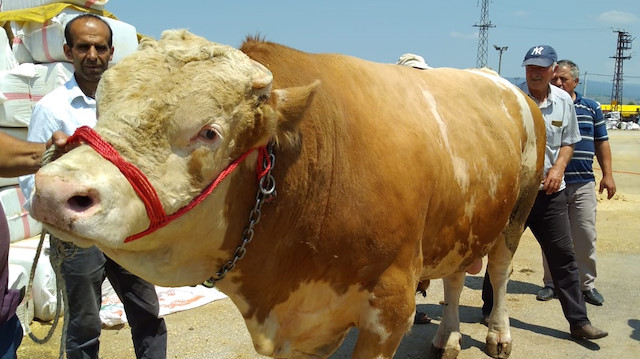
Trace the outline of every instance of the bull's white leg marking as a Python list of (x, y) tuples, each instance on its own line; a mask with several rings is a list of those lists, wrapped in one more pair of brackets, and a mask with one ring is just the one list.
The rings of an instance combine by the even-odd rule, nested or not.
[(489, 254), (489, 262), (487, 268), (493, 289), (493, 308), (488, 323), (488, 331), (486, 339), (487, 349), (488, 353), (493, 357), (497, 357), (497, 353), (510, 354), (512, 340), (510, 332), (509, 317), (506, 302), (506, 289), (511, 268), (512, 252), (506, 247), (506, 240), (502, 234), (492, 249)]
[(423, 90), (422, 93), (425, 99), (429, 105), (429, 109), (438, 126), (439, 131), (446, 151), (451, 157), (451, 161), (454, 172), (454, 176), (462, 192), (466, 193), (469, 187), (469, 176), (468, 165), (463, 159), (455, 155), (455, 150), (454, 152), (449, 141), (447, 124), (443, 120), (438, 111), (437, 107), (437, 103), (435, 99), (428, 90)]
[[(441, 349), (450, 354), (459, 353), (461, 349), (460, 343), (462, 336), (460, 332), (459, 307), (459, 298), (464, 285), (465, 272), (458, 272), (443, 278), (445, 303), (443, 311), (443, 318), (436, 334), (433, 339), (432, 343), (434, 347)], [(454, 355), (449, 357), (456, 357)]]

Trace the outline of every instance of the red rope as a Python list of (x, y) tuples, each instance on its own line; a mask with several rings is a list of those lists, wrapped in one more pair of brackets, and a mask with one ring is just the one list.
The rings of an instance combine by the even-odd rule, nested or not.
[(151, 223), (150, 228), (161, 221), (165, 216), (164, 210), (160, 202), (155, 190), (144, 174), (136, 167), (125, 161), (111, 145), (105, 141), (91, 128), (87, 126), (80, 126), (72, 136), (67, 139), (67, 142), (72, 144), (78, 142), (83, 141), (88, 144), (97, 152), (116, 166), (128, 180), (143, 202)]
[[(98, 153), (118, 167), (121, 172), (125, 176), (144, 204), (151, 224), (146, 230), (126, 238), (125, 243), (140, 238), (161, 228), (182, 215), (196, 206), (212, 193), (216, 186), (230, 174), (255, 148), (250, 149), (228, 165), (211, 184), (210, 184), (196, 197), (188, 204), (169, 216), (165, 213), (156, 191), (142, 171), (135, 166), (124, 160), (112, 146), (101, 138), (98, 133), (88, 126), (82, 126), (77, 129), (74, 134), (67, 139), (68, 144), (77, 143), (83, 141), (89, 145)], [(258, 163), (256, 167), (258, 180), (267, 174), (272, 165), (265, 146), (259, 148)], [(266, 159), (267, 163), (262, 171), (260, 165)]]

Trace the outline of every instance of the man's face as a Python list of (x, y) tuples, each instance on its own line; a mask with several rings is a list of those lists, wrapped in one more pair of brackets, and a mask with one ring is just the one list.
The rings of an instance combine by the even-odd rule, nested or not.
[(554, 72), (553, 66), (545, 67), (538, 66), (534, 65), (526, 65), (526, 79), (529, 90), (546, 91), (549, 84), (553, 76)]
[(557, 66), (552, 79), (551, 84), (561, 88), (571, 95), (573, 94), (577, 85), (579, 81), (572, 76), (570, 68), (566, 66)]
[(65, 55), (73, 63), (76, 77), (79, 81), (98, 82), (103, 74), (107, 69), (113, 55), (113, 47), (110, 47), (108, 42), (110, 34), (106, 25), (100, 21), (92, 18), (82, 18), (71, 24), (70, 32), (73, 40), (73, 47), (66, 44), (64, 46)]

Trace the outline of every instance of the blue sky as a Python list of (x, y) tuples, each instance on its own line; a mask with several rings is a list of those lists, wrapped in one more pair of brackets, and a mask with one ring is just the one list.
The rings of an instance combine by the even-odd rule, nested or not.
[[(410, 52), (422, 55), (431, 66), (464, 68), (476, 66), (479, 28), (472, 26), (480, 23), (480, 0), (413, 1), (407, 0), (326, 0), (322, 1), (284, 0), (259, 1), (255, 0), (202, 1), (188, 0), (167, 1), (147, 0), (109, 0), (105, 8), (123, 21), (134, 25), (139, 33), (158, 38), (164, 29), (185, 28), (212, 41), (238, 47), (247, 35), (261, 34), (268, 40), (313, 53), (341, 53), (379, 62), (394, 63), (401, 54)], [(498, 71), (499, 54), (492, 45), (508, 46), (502, 57), (501, 74), (506, 77), (523, 77), (524, 69), (520, 66), (525, 53), (531, 46), (547, 44), (555, 48), (560, 58), (570, 58), (580, 66), (583, 81), (586, 71), (588, 81), (610, 82), (613, 78), (617, 37), (613, 29), (627, 31), (633, 37), (640, 36), (640, 9), (638, 0), (586, 1), (548, 1), (492, 0), (489, 5), (489, 18), (494, 27), (489, 30), (488, 66)], [(633, 58), (624, 61), (625, 83), (640, 83), (640, 37), (626, 53)]]

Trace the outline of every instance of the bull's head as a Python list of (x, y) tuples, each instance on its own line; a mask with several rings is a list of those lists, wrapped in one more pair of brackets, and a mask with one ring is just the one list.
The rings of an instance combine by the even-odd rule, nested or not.
[[(182, 30), (164, 32), (161, 41), (143, 39), (138, 51), (104, 73), (97, 92), (99, 118), (95, 130), (101, 139), (112, 146), (121, 158), (139, 170), (155, 191), (163, 212), (170, 215), (186, 206), (208, 186), (231, 162), (252, 149), (266, 145), (269, 141), (294, 142), (299, 116), (290, 116), (308, 105), (316, 84), (299, 88), (272, 90), (272, 74), (266, 67), (252, 60), (239, 50), (211, 42)], [(212, 195), (204, 209), (192, 211), (176, 221), (178, 225), (165, 227), (137, 241), (125, 244), (125, 239), (147, 230), (152, 222), (144, 201), (118, 166), (107, 160), (90, 146), (82, 145), (42, 168), (36, 175), (36, 186), (31, 204), (33, 217), (43, 222), (46, 229), (61, 239), (72, 241), (81, 246), (97, 245), (106, 253), (123, 263), (137, 262), (130, 268), (147, 278), (165, 284), (192, 284), (207, 278), (216, 270), (211, 265), (192, 262), (192, 274), (167, 276), (181, 261), (182, 255), (188, 251), (203, 251), (202, 246), (210, 245), (208, 256), (225, 258), (229, 255), (219, 253), (228, 223), (229, 200), (225, 197), (233, 178), (223, 181)], [(256, 156), (252, 154), (236, 176), (255, 171)], [(137, 252), (155, 256), (146, 269), (132, 255)], [(170, 263), (160, 274), (154, 267), (158, 261)], [(207, 245), (201, 241), (208, 237)], [(256, 195), (248, 192), (248, 198)]]

